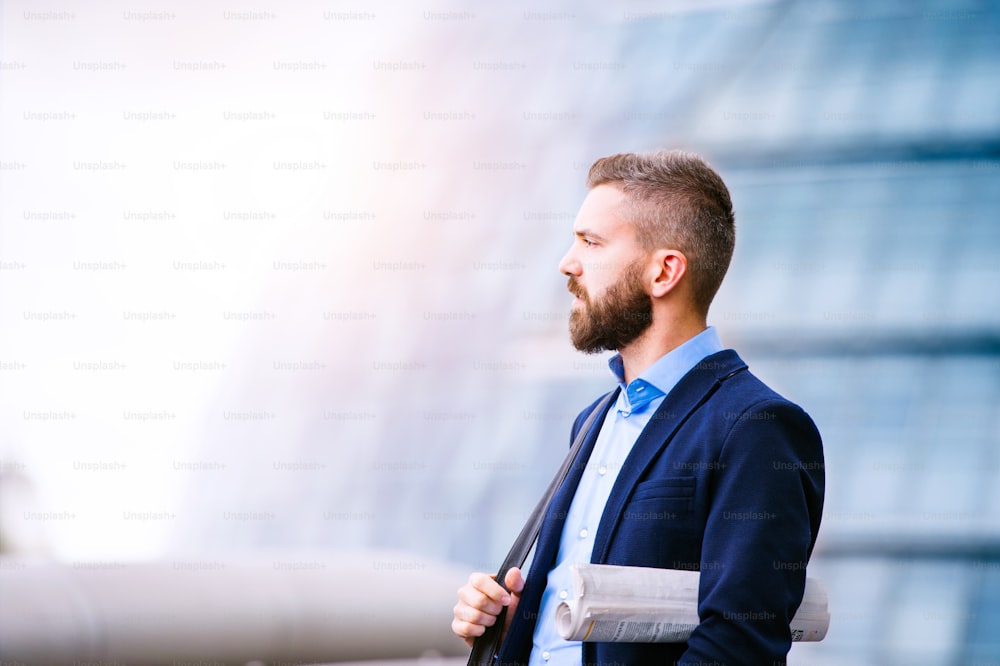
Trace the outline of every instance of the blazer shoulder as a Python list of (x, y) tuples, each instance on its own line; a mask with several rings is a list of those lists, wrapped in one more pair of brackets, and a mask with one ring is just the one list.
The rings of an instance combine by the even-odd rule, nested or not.
[(808, 457), (822, 457), (822, 437), (814, 420), (801, 406), (775, 391), (747, 370), (732, 378), (719, 391), (716, 413), (722, 416), (721, 421), (726, 424), (723, 449), (734, 436), (744, 442), (747, 436), (761, 444), (776, 445), (785, 440), (789, 447)]
[(745, 403), (749, 406), (759, 403), (775, 406), (780, 406), (805, 413), (804, 409), (795, 402), (776, 391), (755, 375), (748, 370), (732, 377), (724, 386), (728, 390), (724, 392), (728, 399)]
[(727, 350), (715, 356), (727, 359), (728, 367), (736, 367), (735, 371), (725, 377), (720, 377), (721, 385), (713, 398), (713, 412), (717, 414), (721, 411), (727, 417), (723, 420), (733, 426), (755, 424), (763, 425), (768, 424), (776, 425), (785, 424), (797, 429), (811, 438), (820, 439), (818, 428), (810, 415), (798, 404), (776, 391), (754, 374), (742, 360), (731, 350)]

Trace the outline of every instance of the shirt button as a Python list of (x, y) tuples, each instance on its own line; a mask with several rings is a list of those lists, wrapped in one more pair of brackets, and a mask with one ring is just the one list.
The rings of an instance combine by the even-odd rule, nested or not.
[(559, 598), (564, 600), (568, 598), (568, 594), (567, 590), (561, 590), (559, 593)]
[(623, 416), (624, 417), (628, 418), (631, 414), (631, 411), (623, 411), (621, 412)]
[(586, 528), (584, 528), (580, 530), (579, 535), (580, 538), (585, 538), (587, 537), (589, 532)]
[(551, 656), (550, 652), (548, 651), (543, 651), (542, 654), (542, 659), (546, 661), (550, 660)]
[(605, 475), (608, 471), (606, 466), (605, 465), (601, 465), (598, 470), (599, 475)]

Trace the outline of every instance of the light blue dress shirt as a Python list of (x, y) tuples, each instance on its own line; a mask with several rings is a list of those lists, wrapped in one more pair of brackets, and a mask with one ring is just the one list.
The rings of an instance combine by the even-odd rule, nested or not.
[(570, 564), (590, 562), (597, 528), (618, 474), (636, 440), (666, 396), (682, 377), (706, 357), (723, 349), (715, 328), (709, 328), (663, 356), (626, 386), (624, 382), (624, 369), (621, 357), (617, 354), (609, 360), (609, 365), (622, 389), (615, 404), (608, 412), (574, 497), (564, 525), (555, 567), (549, 573), (547, 584), (540, 603), (540, 615), (535, 628), (529, 666), (578, 666), (582, 661), (581, 642), (563, 640), (559, 635), (554, 622), (556, 608), (569, 594), (571, 589)]

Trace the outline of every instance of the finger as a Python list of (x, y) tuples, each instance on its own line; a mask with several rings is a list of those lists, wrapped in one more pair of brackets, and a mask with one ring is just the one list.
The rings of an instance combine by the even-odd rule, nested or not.
[(468, 586), (464, 586), (458, 590), (458, 596), (460, 604), (456, 606), (456, 610), (462, 606), (494, 616), (498, 615), (503, 606), (502, 604), (491, 599), (475, 588)]
[(451, 626), (453, 633), (462, 638), (474, 637), (474, 633), (476, 630), (475, 626), (465, 622), (456, 617), (452, 621)]
[(516, 567), (512, 567), (506, 574), (504, 580), (507, 587), (513, 595), (518, 595), (523, 591), (524, 583), (525, 583), (523, 575), (520, 569)]
[(452, 627), (453, 633), (469, 642), (475, 638), (485, 633), (485, 627), (481, 625), (472, 624), (456, 618), (452, 622)]
[(482, 611), (474, 607), (468, 605), (461, 601), (454, 607), (453, 612), (455, 619), (464, 622), (481, 626), (491, 626), (496, 623), (497, 615), (492, 613)]
[(472, 573), (469, 579), (469, 585), (478, 590), (493, 601), (504, 606), (510, 603), (510, 595), (500, 584), (495, 581), (493, 577), (482, 573)]

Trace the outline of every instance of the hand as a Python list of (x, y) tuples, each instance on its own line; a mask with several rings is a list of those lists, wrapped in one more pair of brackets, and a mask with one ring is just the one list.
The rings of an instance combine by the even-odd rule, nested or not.
[(517, 607), (524, 584), (524, 579), (519, 568), (513, 566), (505, 576), (504, 581), (510, 592), (505, 591), (495, 580), (494, 576), (481, 573), (471, 573), (468, 583), (458, 589), (458, 603), (454, 606), (453, 632), (464, 640), (471, 648), (475, 638), (483, 634), (487, 627), (495, 624), (497, 616), (503, 607), (508, 607), (505, 625), (503, 631), (505, 635)]

